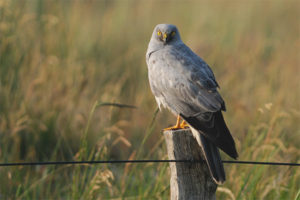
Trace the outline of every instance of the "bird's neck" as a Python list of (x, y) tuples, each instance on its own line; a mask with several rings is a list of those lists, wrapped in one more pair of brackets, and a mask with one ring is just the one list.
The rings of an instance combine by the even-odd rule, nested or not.
[(147, 59), (149, 58), (152, 53), (163, 49), (169, 47), (173, 47), (177, 48), (179, 46), (183, 44), (184, 43), (180, 40), (172, 42), (168, 44), (165, 44), (160, 41), (154, 40), (156, 39), (151, 39), (151, 40), (148, 46), (147, 53), (146, 52)]

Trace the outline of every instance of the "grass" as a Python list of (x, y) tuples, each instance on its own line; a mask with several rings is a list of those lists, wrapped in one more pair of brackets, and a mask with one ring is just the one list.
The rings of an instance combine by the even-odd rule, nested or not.
[[(214, 1), (210, 2), (198, 1), (101, 1), (34, 1), (0, 0), (0, 162), (78, 160), (93, 159), (97, 160), (118, 159), (166, 159), (167, 155), (161, 129), (173, 123), (174, 117), (167, 111), (157, 113), (155, 101), (148, 86), (145, 52), (154, 26), (159, 23), (172, 23), (178, 25), (183, 40), (212, 67), (221, 87), (220, 91), (227, 103), (226, 121), (236, 140), (240, 160), (288, 162), (300, 162), (300, 125), (300, 108), (299, 11), (299, 1)], [(9, 199), (169, 199), (169, 176), (168, 165), (164, 163), (154, 164), (141, 164), (62, 166), (11, 167), (0, 168), (0, 178), (4, 184), (0, 184), (0, 197)], [(217, 190), (217, 198), (222, 199), (300, 199), (300, 171), (295, 167), (226, 165), (227, 181)], [(139, 109), (120, 108), (113, 106), (96, 106), (95, 102), (107, 102), (134, 105)], [(224, 160), (229, 158), (222, 153)]]

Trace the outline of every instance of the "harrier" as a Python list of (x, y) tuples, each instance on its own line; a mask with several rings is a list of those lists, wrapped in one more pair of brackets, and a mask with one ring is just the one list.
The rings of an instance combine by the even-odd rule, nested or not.
[[(225, 181), (225, 173), (218, 147), (235, 160), (238, 156), (234, 141), (225, 123), (222, 112), (226, 110), (224, 101), (217, 90), (219, 86), (211, 69), (208, 65), (187, 46), (182, 41), (178, 30), (175, 25), (167, 24), (159, 24), (154, 29), (146, 54), (146, 60), (148, 67), (148, 75), (151, 89), (160, 108), (162, 106), (167, 108), (178, 117), (176, 125), (166, 129), (178, 129), (187, 127), (191, 127), (193, 135), (197, 140), (203, 151), (211, 174), (216, 183), (220, 184)], [(183, 119), (182, 123), (179, 121)]]

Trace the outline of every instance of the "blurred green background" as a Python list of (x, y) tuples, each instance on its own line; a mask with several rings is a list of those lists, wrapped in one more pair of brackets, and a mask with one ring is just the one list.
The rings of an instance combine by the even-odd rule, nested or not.
[[(235, 0), (223, 1), (128, 1), (124, 0), (86, 1), (0, 0), (0, 162), (38, 161), (138, 159), (168, 159), (161, 130), (176, 121), (168, 111), (156, 112), (157, 106), (149, 88), (145, 54), (154, 26), (159, 23), (173, 23), (179, 28), (183, 41), (205, 60), (212, 68), (221, 87), (221, 93), (227, 103), (227, 111), (224, 116), (235, 139), (241, 160), (288, 162), (300, 162), (300, 81), (300, 33), (300, 1), (239, 1)], [(66, 166), (0, 167), (0, 198), (12, 199), (169, 199), (169, 172), (167, 163), (153, 164), (138, 164)], [(300, 199), (300, 170), (295, 167), (277, 166), (226, 165), (227, 181), (217, 189), (218, 199)], [(134, 105), (139, 109), (118, 108), (111, 106), (101, 106), (101, 102), (120, 103)], [(224, 161), (230, 158), (222, 154)]]

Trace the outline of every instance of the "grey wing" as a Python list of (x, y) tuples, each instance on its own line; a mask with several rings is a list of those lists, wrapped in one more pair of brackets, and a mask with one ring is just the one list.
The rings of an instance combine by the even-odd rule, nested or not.
[(179, 49), (185, 53), (179, 54), (177, 55), (181, 55), (179, 59), (183, 62), (182, 67), (186, 70), (185, 76), (182, 81), (177, 90), (179, 92), (178, 96), (183, 96), (187, 98), (185, 103), (189, 103), (189, 106), (193, 107), (196, 113), (181, 113), (187, 116), (197, 115), (205, 113), (210, 112), (216, 112), (220, 110), (225, 110), (225, 105), (224, 101), (221, 96), (217, 90), (218, 86), (213, 73), (209, 66), (199, 57), (195, 54), (187, 47)]
[(192, 58), (193, 62), (188, 65), (184, 65), (183, 67), (187, 68), (190, 73), (187, 73), (185, 80), (185, 84), (181, 85), (179, 95), (187, 96), (191, 101), (184, 102), (195, 110), (195, 112), (184, 112), (186, 111), (180, 113), (181, 117), (187, 122), (194, 128), (200, 132), (208, 139), (217, 146), (233, 158), (237, 158), (238, 155), (235, 146), (235, 144), (230, 132), (227, 127), (222, 114), (221, 110), (225, 110), (225, 104), (221, 96), (217, 90), (218, 85), (211, 70), (205, 62), (201, 60), (197, 55), (193, 56), (189, 55), (184, 57), (188, 58)]

